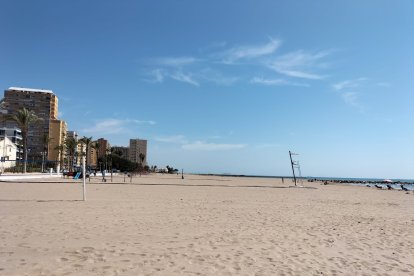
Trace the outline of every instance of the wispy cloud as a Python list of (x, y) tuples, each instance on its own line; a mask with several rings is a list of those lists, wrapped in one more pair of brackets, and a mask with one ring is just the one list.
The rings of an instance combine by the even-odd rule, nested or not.
[(154, 125), (157, 123), (153, 121), (146, 121), (131, 119), (122, 119), (108, 118), (106, 119), (98, 120), (90, 127), (85, 128), (80, 131), (90, 134), (94, 134), (98, 135), (105, 134), (114, 134), (127, 131), (131, 126), (136, 125)]
[(342, 99), (344, 100), (346, 104), (356, 107), (360, 107), (359, 103), (357, 101), (358, 93), (356, 92), (346, 92), (341, 94)]
[(242, 46), (234, 47), (225, 51), (221, 53), (217, 54), (217, 56), (222, 57), (222, 62), (231, 64), (236, 61), (243, 59), (250, 59), (272, 54), (279, 48), (281, 44), (281, 40), (270, 39), (270, 42), (260, 45), (256, 45)]
[(225, 86), (231, 85), (238, 81), (239, 81), (239, 77), (229, 76), (224, 75), (219, 71), (206, 67), (199, 71), (197, 75), (200, 80), (202, 80), (214, 83), (220, 85), (227, 85)]
[(362, 77), (360, 78), (359, 78), (351, 80), (347, 80), (336, 83), (332, 85), (333, 89), (337, 91), (341, 91), (347, 89), (353, 89), (359, 87), (360, 87), (361, 83), (367, 80), (367, 78)]
[(279, 78), (277, 79), (267, 79), (260, 77), (255, 77), (250, 80), (250, 83), (257, 84), (265, 85), (270, 86), (279, 86), (286, 85), (297, 86), (308, 87), (309, 85), (310, 84), (303, 83), (299, 83), (288, 81), (284, 79)]
[(200, 60), (193, 57), (161, 57), (163, 58), (158, 58), (154, 59), (154, 63), (157, 65), (166, 66), (177, 67), (181, 67), (192, 64)]
[(189, 73), (184, 73), (180, 70), (173, 70), (169, 71), (162, 69), (156, 69), (151, 71), (148, 75), (149, 77), (145, 79), (144, 80), (151, 83), (161, 83), (165, 81), (165, 79), (169, 78), (177, 81), (182, 82), (196, 86), (200, 86), (199, 82), (195, 79), (193, 75)]
[(186, 136), (180, 135), (174, 135), (172, 136), (157, 137), (153, 140), (160, 142), (170, 143), (183, 144), (188, 143), (188, 140), (184, 137)]
[(95, 122), (95, 125), (92, 126), (84, 129), (81, 130), (86, 133), (101, 134), (112, 134), (123, 131), (124, 127), (124, 121), (116, 119), (106, 119), (99, 121)]
[(160, 83), (164, 81), (166, 74), (165, 76), (165, 71), (161, 69), (154, 69), (156, 70), (152, 70), (149, 75), (151, 76), (151, 79), (148, 80), (149, 82)]
[[(241, 81), (264, 85), (282, 85), (309, 86), (309, 84), (291, 81), (290, 78), (295, 78), (311, 80), (320, 80), (328, 77), (322, 73), (328, 66), (325, 59), (334, 51), (330, 50), (312, 52), (303, 50), (294, 51), (283, 55), (279, 55), (278, 51), (282, 44), (282, 40), (269, 38), (267, 42), (261, 44), (230, 46), (224, 42), (213, 44), (199, 51), (199, 57), (190, 55), (186, 56), (152, 58), (146, 65), (150, 67), (145, 73), (148, 78), (143, 80), (153, 83), (164, 83), (167, 79), (177, 81), (198, 87), (206, 83), (211, 83), (219, 85), (232, 85)], [(257, 69), (271, 73), (276, 72), (280, 77), (271, 78), (269, 79), (257, 77), (252, 79), (246, 72), (251, 72)]]
[(156, 123), (155, 121), (149, 120), (132, 120), (128, 119), (124, 121), (129, 122), (131, 122), (142, 125), (143, 124), (151, 125), (155, 125)]
[(195, 80), (191, 74), (186, 74), (182, 72), (176, 72), (172, 74), (171, 73), (170, 77), (175, 80), (186, 83), (199, 87), (201, 85)]
[(323, 51), (312, 53), (301, 50), (282, 55), (278, 57), (272, 62), (268, 64), (269, 68), (270, 68), (279, 73), (290, 77), (301, 78), (313, 80), (320, 80), (326, 78), (326, 76), (317, 73), (313, 71), (326, 67), (326, 64), (322, 63), (322, 60), (329, 55), (332, 51)]
[[(197, 151), (210, 151), (225, 150), (229, 150), (245, 148), (248, 144), (243, 144), (221, 143), (211, 143), (203, 141), (191, 141), (183, 135), (173, 135), (171, 136), (157, 137), (153, 140), (160, 142), (176, 144), (180, 144), (182, 149), (186, 150)], [(216, 136), (208, 138), (212, 139), (217, 139), (222, 138), (219, 136)]]
[(201, 151), (209, 151), (228, 150), (241, 149), (246, 147), (248, 145), (244, 144), (228, 144), (212, 143), (208, 143), (200, 141), (196, 141), (196, 142), (185, 144), (181, 147), (186, 150)]

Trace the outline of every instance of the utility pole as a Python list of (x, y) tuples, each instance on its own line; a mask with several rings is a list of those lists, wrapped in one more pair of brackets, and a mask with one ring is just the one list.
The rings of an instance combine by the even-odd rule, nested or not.
[(296, 187), (297, 183), (296, 185), (296, 179), (294, 167), (294, 163), (292, 159), (292, 155), (293, 153), (290, 151), (289, 152), (289, 153), (291, 164), (293, 174), (295, 185)]
[(83, 186), (83, 201), (86, 201), (86, 169), (85, 158), (86, 157), (82, 156), (82, 170)]

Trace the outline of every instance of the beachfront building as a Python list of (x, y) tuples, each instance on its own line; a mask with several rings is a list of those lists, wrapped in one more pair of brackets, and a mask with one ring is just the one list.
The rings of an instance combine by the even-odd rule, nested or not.
[[(34, 89), (30, 88), (10, 87), (4, 91), (4, 97), (2, 101), (2, 108), (10, 115), (17, 114), (18, 111), (25, 108), (34, 112), (41, 120), (32, 125), (28, 133), (28, 156), (34, 158), (38, 158), (45, 154), (45, 149), (51, 150), (52, 145), (45, 145), (45, 137), (51, 137), (51, 130), (55, 125), (54, 120), (58, 120), (58, 97), (54, 94), (52, 90)], [(2, 119), (0, 121), (2, 123), (2, 127), (17, 127), (17, 123), (6, 119), (5, 114), (1, 114)], [(56, 131), (52, 130), (52, 136)], [(50, 138), (49, 141), (53, 141)]]
[[(23, 150), (22, 145), (22, 138), (21, 131), (19, 128), (15, 127), (11, 128), (1, 127), (0, 130), (0, 139), (2, 139), (5, 137), (9, 139), (13, 142), (16, 147), (16, 158), (14, 158), (18, 160), (22, 159), (22, 154)], [(3, 151), (0, 151), (0, 154), (3, 158), (6, 155), (1, 155)]]
[[(79, 143), (79, 136), (77, 132), (75, 131), (67, 131), (67, 133), (66, 137), (69, 138), (73, 138), (77, 144), (74, 150), (73, 163), (74, 166), (81, 166), (82, 158), (81, 160), (82, 154), (86, 154), (86, 149), (84, 149), (84, 147), (83, 143)], [(66, 155), (69, 155), (68, 149), (66, 149)]]
[(66, 154), (62, 147), (65, 143), (65, 141), (67, 134), (67, 126), (65, 121), (59, 120), (50, 120), (49, 137), (50, 140), (48, 146), (48, 160), (55, 162), (57, 169), (57, 164), (62, 165), (65, 158)]
[[(137, 139), (130, 139), (129, 148), (129, 160), (143, 165), (144, 166), (148, 165), (147, 164), (147, 140)], [(142, 161), (141, 156), (144, 157)]]
[(107, 140), (103, 138), (99, 138), (96, 142), (98, 143), (99, 147), (97, 153), (97, 158), (105, 158), (106, 155), (110, 153), (111, 147), (108, 141), (109, 140)]
[(1, 163), (0, 168), (3, 173), (4, 169), (8, 168), (13, 167), (16, 165), (16, 161), (18, 152), (18, 148), (14, 142), (8, 137), (7, 136), (5, 137), (1, 137), (0, 140), (0, 145)]
[(115, 154), (125, 159), (129, 159), (129, 147), (119, 146), (113, 146), (112, 149), (113, 154)]
[(98, 162), (98, 153), (96, 149), (95, 150), (95, 146), (98, 142), (97, 141), (93, 141), (90, 146), (88, 150), (87, 157), (88, 155), (88, 162), (87, 166), (94, 168), (97, 168)]

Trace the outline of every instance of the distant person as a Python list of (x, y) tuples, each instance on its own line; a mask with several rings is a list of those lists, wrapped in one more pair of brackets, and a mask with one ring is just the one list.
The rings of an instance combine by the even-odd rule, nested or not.
[(102, 182), (106, 182), (105, 175), (105, 170), (103, 170), (101, 171), (102, 175)]
[(282, 183), (284, 183), (284, 178), (282, 176)]

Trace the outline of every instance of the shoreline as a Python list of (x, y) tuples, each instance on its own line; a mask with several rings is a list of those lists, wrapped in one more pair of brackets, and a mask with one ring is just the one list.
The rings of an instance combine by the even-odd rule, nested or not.
[[(308, 181), (310, 182), (315, 181), (326, 182), (324, 181), (331, 182), (341, 183), (356, 184), (358, 183), (363, 184), (389, 184), (391, 183), (383, 180), (385, 179), (375, 178), (356, 178), (334, 177), (316, 177), (310, 176), (308, 177), (296, 177), (297, 180), (300, 179), (304, 181)], [(275, 176), (255, 175), (233, 174), (218, 174), (190, 173), (190, 175), (210, 176), (227, 177), (236, 177), (255, 178), (278, 179), (294, 179), (293, 176)], [(396, 179), (390, 184), (403, 184), (414, 185), (414, 180), (410, 179)]]

